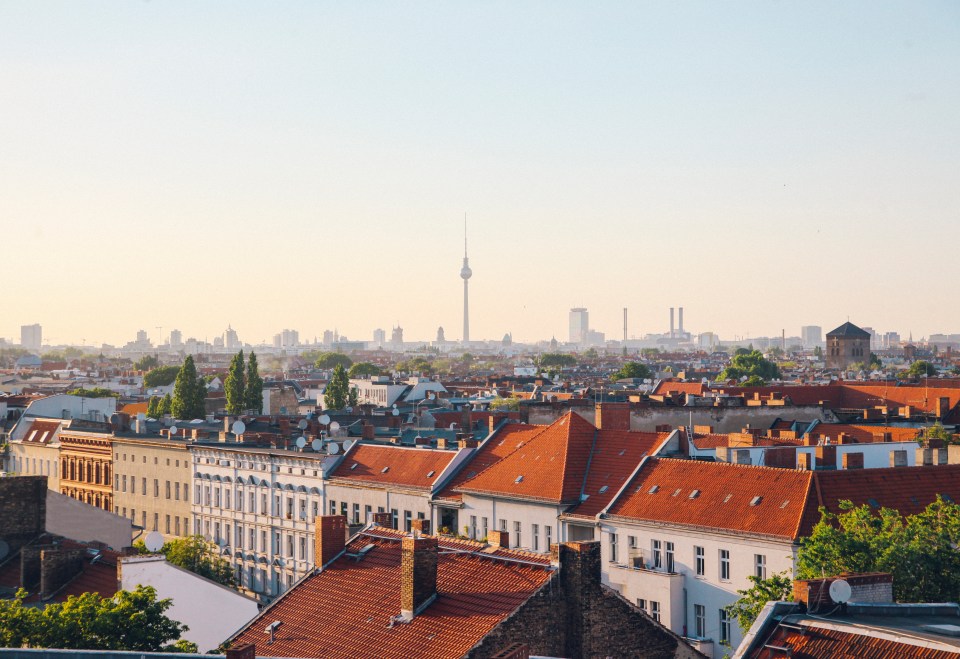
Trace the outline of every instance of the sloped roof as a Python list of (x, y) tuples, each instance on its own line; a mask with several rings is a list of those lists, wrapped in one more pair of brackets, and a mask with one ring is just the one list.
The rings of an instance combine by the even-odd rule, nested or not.
[(377, 528), (359, 534), (348, 544), (347, 552), (354, 553), (369, 544), (374, 546), (360, 561), (343, 555), (320, 572), (302, 581), (246, 626), (234, 639), (234, 645), (264, 642), (263, 627), (276, 619), (283, 622), (267, 652), (273, 657), (320, 657), (334, 659), (376, 655), (383, 659), (419, 656), (441, 658), (461, 657), (548, 581), (554, 571), (537, 555), (525, 553), (523, 563), (479, 553), (483, 544), (440, 539), (437, 567), (437, 598), (409, 623), (389, 625), (391, 619), (400, 613), (401, 551), (400, 534)]
[(792, 540), (798, 537), (814, 473), (810, 472), (756, 466), (651, 457), (645, 462), (624, 493), (609, 510), (609, 517), (660, 522), (777, 537)]
[[(790, 627), (778, 627), (765, 644), (755, 647), (749, 659), (765, 659), (770, 655), (769, 646), (791, 647), (793, 657), (807, 659), (957, 659), (960, 653), (957, 649), (944, 647), (953, 639), (944, 636), (939, 639), (925, 638), (914, 633), (905, 633), (899, 629), (889, 629), (883, 638), (877, 635), (874, 627), (862, 626), (869, 618), (861, 618), (859, 626), (854, 624), (844, 625), (843, 629), (832, 628), (817, 621), (804, 620), (799, 627), (795, 624)], [(843, 625), (845, 621), (838, 621), (833, 625)], [(882, 617), (876, 623), (882, 626)]]
[(61, 421), (42, 420), (36, 419), (31, 425), (23, 437), (23, 442), (26, 443), (46, 445), (52, 443), (61, 426)]
[(597, 429), (577, 413), (568, 412), (552, 424), (545, 427), (527, 442), (501, 460), (458, 487), (458, 491), (466, 493), (495, 494), (560, 504), (578, 503), (592, 450), (597, 438)]
[(360, 443), (349, 452), (331, 474), (331, 478), (368, 484), (396, 485), (429, 490), (440, 477), (444, 470), (457, 455), (456, 451), (393, 446), (373, 445)]
[(828, 337), (861, 338), (868, 338), (872, 337), (869, 333), (853, 324), (848, 321), (825, 335)]
[(702, 396), (707, 391), (708, 387), (700, 381), (696, 382), (687, 382), (672, 380), (663, 380), (658, 382), (651, 394), (656, 395), (666, 395), (674, 393), (692, 394)]

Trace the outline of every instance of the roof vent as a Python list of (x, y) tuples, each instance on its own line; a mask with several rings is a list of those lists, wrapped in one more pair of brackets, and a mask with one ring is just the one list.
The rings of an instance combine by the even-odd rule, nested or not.
[(756, 496), (752, 498), (750, 502), (750, 506), (756, 506), (761, 502), (763, 497), (761, 496)]
[(658, 492), (660, 488), (659, 485), (654, 485), (648, 490), (648, 494), (654, 494)]
[(515, 478), (515, 483), (521, 483), (523, 480), (523, 475), (518, 475), (516, 479)]
[(388, 472), (390, 468), (389, 466), (385, 466), (381, 471), (382, 474), (384, 474)]
[(688, 498), (690, 499), (694, 499), (700, 496), (700, 489), (694, 489), (690, 494)]
[(580, 495), (580, 503), (584, 502), (589, 499), (590, 495), (585, 493)]

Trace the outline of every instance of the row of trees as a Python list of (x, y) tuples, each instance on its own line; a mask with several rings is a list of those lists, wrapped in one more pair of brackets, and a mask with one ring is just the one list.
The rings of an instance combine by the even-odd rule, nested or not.
[(197, 645), (184, 640), (175, 642), (188, 627), (167, 617), (165, 613), (173, 603), (170, 599), (157, 600), (156, 591), (153, 587), (138, 586), (135, 591), (120, 591), (108, 598), (93, 593), (71, 596), (63, 603), (53, 603), (40, 608), (23, 603), (28, 593), (21, 588), (11, 600), (0, 600), (0, 647), (17, 648), (44, 648), (131, 651), (197, 652)]
[(234, 356), (224, 384), (227, 412), (231, 414), (240, 414), (247, 409), (259, 414), (262, 410), (263, 404), (263, 380), (259, 373), (258, 363), (255, 353), (251, 351), (248, 362), (245, 367), (243, 349)]
[[(923, 511), (913, 515), (903, 516), (896, 510), (885, 508), (876, 511), (866, 504), (855, 508), (849, 500), (840, 503), (841, 512), (835, 515), (821, 507), (821, 518), (808, 537), (803, 539), (797, 557), (795, 575), (797, 579), (812, 579), (849, 573), (883, 572), (893, 574), (894, 600), (901, 602), (957, 602), (960, 595), (960, 506), (939, 497)], [(751, 575), (752, 588), (738, 592), (742, 597), (728, 609), (744, 631), (750, 628), (766, 601), (792, 600), (792, 580), (788, 574), (780, 573), (763, 580)]]

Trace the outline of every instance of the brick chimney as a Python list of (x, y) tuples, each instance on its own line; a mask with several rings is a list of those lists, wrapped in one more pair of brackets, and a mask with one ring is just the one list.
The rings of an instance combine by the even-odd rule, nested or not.
[(407, 621), (411, 620), (435, 599), (437, 594), (437, 576), (438, 542), (436, 537), (423, 536), (415, 538), (409, 536), (402, 539), (401, 552), (401, 616)]
[(345, 547), (347, 530), (347, 519), (343, 516), (328, 515), (319, 517), (316, 522), (315, 531), (315, 564), (322, 568), (344, 551)]
[(478, 444), (477, 440), (471, 435), (464, 434), (459, 437), (458, 442), (458, 449), (472, 448), (476, 448)]
[(375, 436), (375, 428), (373, 424), (368, 422), (364, 422), (362, 426), (362, 439), (369, 440), (373, 440)]
[(226, 659), (256, 659), (256, 644), (244, 644), (226, 649)]
[(421, 535), (430, 535), (431, 529), (431, 521), (427, 519), (418, 519), (420, 518), (411, 520), (411, 529), (412, 531)]
[(372, 514), (372, 522), (376, 525), (387, 528), (392, 528), (393, 524), (393, 515), (389, 512), (376, 512)]
[(629, 403), (607, 403), (597, 403), (595, 407), (595, 421), (594, 425), (601, 430), (611, 430), (630, 431), (630, 408)]
[(495, 547), (509, 548), (509, 532), (501, 530), (489, 530), (487, 536), (487, 541), (490, 546)]

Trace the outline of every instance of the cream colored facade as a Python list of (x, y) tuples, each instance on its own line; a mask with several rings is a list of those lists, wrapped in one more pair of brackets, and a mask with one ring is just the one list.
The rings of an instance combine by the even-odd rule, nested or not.
[(8, 471), (20, 475), (47, 475), (49, 489), (59, 492), (60, 484), (59, 455), (60, 451), (59, 433), (61, 421), (57, 419), (33, 418), (24, 416), (10, 435), (9, 448)]
[(114, 473), (114, 512), (129, 519), (147, 533), (158, 530), (166, 540), (191, 534), (191, 460), (187, 442), (143, 435), (124, 434), (112, 437)]

